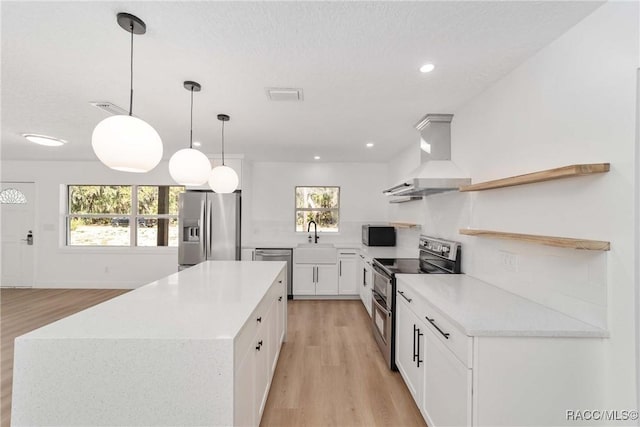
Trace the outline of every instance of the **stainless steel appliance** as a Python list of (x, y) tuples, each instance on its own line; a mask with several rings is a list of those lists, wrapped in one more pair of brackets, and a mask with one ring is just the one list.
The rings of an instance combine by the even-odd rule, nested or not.
[(396, 246), (396, 231), (394, 226), (383, 226), (366, 224), (362, 226), (362, 244), (369, 246)]
[(396, 274), (456, 274), (461, 273), (460, 267), (461, 257), (461, 247), (459, 243), (421, 235), (419, 243), (419, 258), (374, 258), (373, 263), (372, 316), (372, 327), (374, 337), (390, 369), (397, 370), (395, 362), (395, 333), (396, 281)]
[(426, 114), (415, 126), (420, 132), (420, 155), (421, 165), (409, 173), (407, 178), (393, 187), (382, 192), (388, 196), (399, 196), (408, 197), (403, 201), (407, 201), (437, 193), (451, 191), (458, 191), (460, 186), (471, 184), (471, 180), (467, 173), (463, 172), (451, 159), (451, 133), (450, 124), (453, 118), (452, 114)]
[(209, 191), (187, 191), (179, 195), (179, 241), (178, 262), (181, 269), (209, 260), (240, 260), (240, 236), (241, 196), (240, 192), (228, 194), (220, 194)]
[(293, 249), (289, 248), (256, 248), (254, 254), (254, 261), (284, 261), (287, 263), (286, 272), (286, 278), (288, 299), (293, 299), (292, 286), (292, 259)]

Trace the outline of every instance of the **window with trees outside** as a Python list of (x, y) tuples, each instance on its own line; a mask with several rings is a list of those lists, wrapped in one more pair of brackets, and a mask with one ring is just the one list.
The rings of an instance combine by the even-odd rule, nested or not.
[(135, 246), (150, 247), (167, 246), (178, 247), (178, 194), (184, 191), (183, 186), (117, 185), (69, 185), (66, 218), (67, 246)]
[(318, 231), (327, 232), (339, 232), (339, 211), (340, 191), (340, 187), (309, 187), (297, 186), (295, 190), (296, 210), (295, 208), (296, 228), (296, 232), (307, 232), (309, 222), (312, 220), (316, 222)]

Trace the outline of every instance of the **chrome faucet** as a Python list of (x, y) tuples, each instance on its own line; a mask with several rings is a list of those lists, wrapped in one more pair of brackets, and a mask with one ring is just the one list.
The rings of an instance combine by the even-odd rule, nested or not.
[(310, 230), (311, 225), (313, 222), (314, 228), (314, 243), (316, 243), (317, 245), (319, 237), (317, 233), (317, 224), (314, 220), (310, 220), (308, 224), (308, 228), (307, 232), (311, 231)]

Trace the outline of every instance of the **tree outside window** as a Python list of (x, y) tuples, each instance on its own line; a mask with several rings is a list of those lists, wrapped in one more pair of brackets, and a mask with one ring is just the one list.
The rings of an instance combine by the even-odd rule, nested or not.
[(177, 246), (178, 238), (178, 194), (185, 189), (180, 186), (141, 186), (119, 185), (68, 185), (67, 228), (67, 245), (72, 246)]
[(295, 205), (296, 232), (306, 232), (308, 228), (308, 224), (312, 220), (316, 222), (318, 231), (327, 232), (339, 232), (339, 211), (340, 191), (340, 187), (309, 187), (297, 186), (295, 190), (296, 207)]

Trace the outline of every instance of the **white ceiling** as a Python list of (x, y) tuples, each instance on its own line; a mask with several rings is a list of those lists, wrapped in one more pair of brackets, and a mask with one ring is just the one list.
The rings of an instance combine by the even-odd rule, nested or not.
[[(596, 9), (602, 2), (221, 2), (193, 1), (172, 2), (1, 2), (2, 21), (2, 159), (95, 159), (90, 142), (93, 127), (108, 114), (88, 104), (92, 101), (109, 101), (127, 109), (129, 90), (129, 34), (116, 25), (116, 13), (124, 11), (137, 15), (147, 23), (147, 34), (135, 37), (134, 113), (154, 126), (164, 141), (164, 159), (189, 143), (189, 93), (182, 87), (183, 80), (196, 80), (204, 89), (194, 95), (194, 139), (203, 141), (202, 151), (216, 154), (220, 148), (220, 125), (216, 113), (227, 113), (232, 117), (225, 130), (226, 151), (259, 160), (310, 161), (317, 154), (325, 161), (384, 161), (418, 139), (413, 125), (426, 113), (451, 113)], [(274, 102), (267, 99), (265, 87), (303, 87), (303, 102)], [(47, 134), (70, 141), (61, 148), (41, 147), (27, 142), (19, 135), (24, 132)], [(434, 72), (422, 75), (417, 69), (426, 62), (437, 64)], [(368, 141), (376, 143), (373, 149), (364, 148)]]

